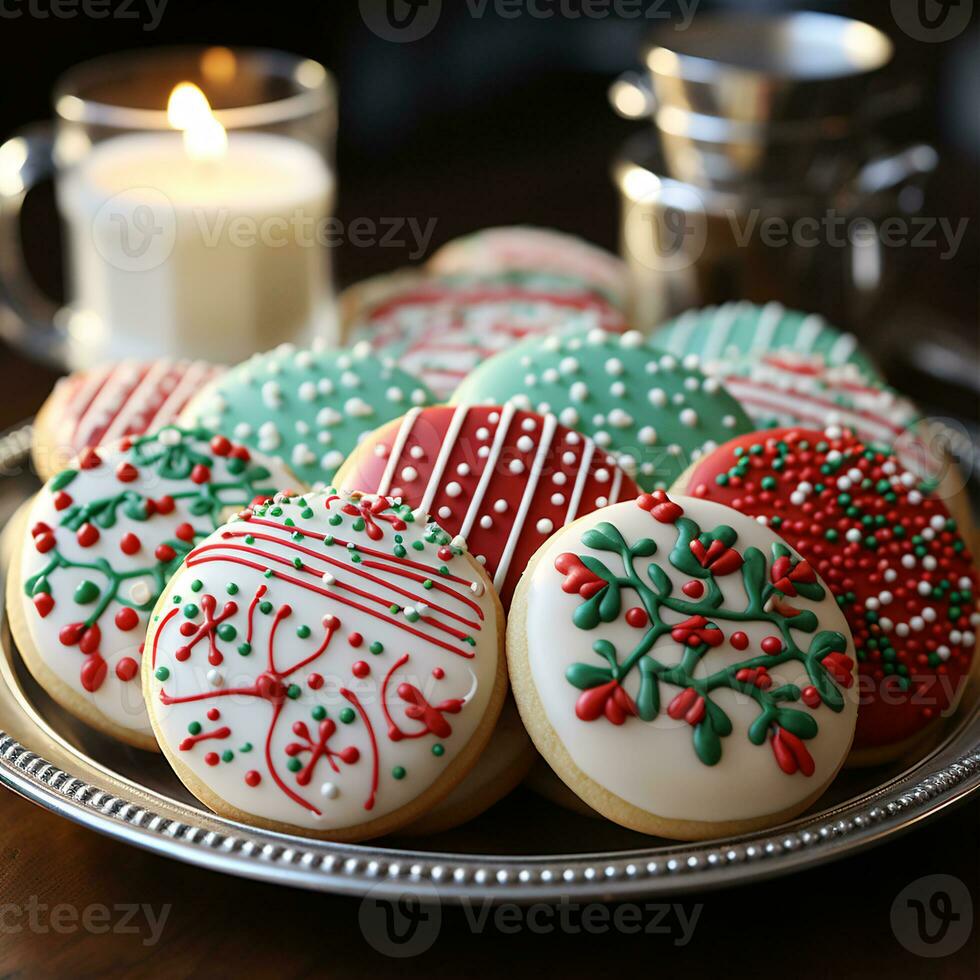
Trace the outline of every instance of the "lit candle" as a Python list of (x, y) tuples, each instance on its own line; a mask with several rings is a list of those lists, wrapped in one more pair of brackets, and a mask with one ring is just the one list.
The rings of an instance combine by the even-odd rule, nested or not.
[(299, 140), (263, 132), (225, 131), (199, 88), (183, 82), (174, 89), (167, 108), (171, 130), (124, 134), (99, 142), (58, 182), (59, 205), (68, 225), (69, 261), (74, 300), (68, 325), (71, 358), (77, 367), (108, 358), (181, 355), (232, 363), (285, 340), (303, 341), (332, 329), (332, 307), (324, 229), (333, 199), (333, 178), (321, 155)]

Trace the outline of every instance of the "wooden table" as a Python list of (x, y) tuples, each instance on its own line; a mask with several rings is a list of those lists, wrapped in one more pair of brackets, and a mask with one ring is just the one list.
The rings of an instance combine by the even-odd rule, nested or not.
[[(962, 806), (894, 842), (851, 859), (790, 878), (708, 895), (678, 898), (676, 906), (608, 910), (602, 907), (526, 911), (446, 908), (425, 916), (414, 941), (429, 947), (413, 957), (394, 959), (378, 951), (385, 941), (379, 910), (353, 899), (298, 892), (189, 867), (110, 840), (0, 790), (0, 976), (235, 975), (301, 976), (316, 973), (339, 977), (416, 976), (526, 976), (549, 968), (579, 976), (611, 977), (643, 971), (659, 976), (758, 975), (785, 970), (798, 977), (862, 976), (975, 978), (980, 960), (977, 931), (956, 951), (935, 960), (911, 954), (898, 939), (891, 923), (892, 904), (905, 887), (926, 875), (949, 874), (963, 882), (980, 909), (980, 802)], [(14, 423), (37, 409), (54, 376), (0, 347), (0, 428)], [(654, 933), (614, 931), (616, 920), (633, 931), (643, 922)]]

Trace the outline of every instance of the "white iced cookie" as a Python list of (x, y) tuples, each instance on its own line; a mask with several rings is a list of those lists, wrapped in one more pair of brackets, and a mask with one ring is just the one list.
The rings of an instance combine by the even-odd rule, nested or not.
[(224, 521), (227, 514), (288, 487), (301, 487), (295, 476), (278, 463), (210, 432), (167, 426), (152, 435), (126, 439), (116, 445), (85, 449), (68, 467), (49, 480), (30, 504), (8, 587), (8, 611), (19, 651), (38, 683), (64, 707), (102, 731), (140, 748), (157, 748), (144, 705), (138, 676), (148, 618), (165, 584), (190, 550)]
[(508, 658), (515, 698), (535, 746), (566, 783), (593, 809), (631, 829), (678, 839), (702, 839), (766, 827), (801, 812), (823, 792), (847, 756), (856, 725), (855, 656), (848, 626), (834, 599), (808, 563), (767, 528), (729, 508), (658, 491), (590, 514), (555, 534), (536, 554), (515, 595), (508, 627)]
[(220, 814), (270, 828), (343, 840), (360, 840), (393, 831), (419, 817), (447, 794), (472, 766), (490, 736), (506, 691), (502, 611), (491, 583), (463, 546), (434, 524), (416, 523), (410, 510), (385, 498), (326, 491), (276, 501), (244, 512), (194, 549), (161, 598), (148, 634), (143, 676), (144, 692), (159, 743), (180, 778), (196, 796)]

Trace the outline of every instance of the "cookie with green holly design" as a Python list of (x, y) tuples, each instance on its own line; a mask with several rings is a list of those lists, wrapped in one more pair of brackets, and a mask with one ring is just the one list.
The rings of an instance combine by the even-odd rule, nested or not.
[(590, 436), (601, 448), (614, 455), (622, 468), (646, 490), (670, 487), (689, 463), (735, 435), (750, 432), (756, 428), (738, 402), (728, 393), (718, 379), (704, 376), (694, 355), (681, 359), (655, 348), (636, 331), (620, 334), (581, 328), (527, 340), (483, 362), (458, 386), (451, 400), (452, 405), (511, 403), (522, 409), (555, 414), (563, 425)]
[(278, 496), (271, 503), (246, 510), (194, 548), (168, 586), (152, 617), (143, 669), (144, 695), (161, 748), (189, 791), (222, 815), (273, 829), (350, 841), (391, 833), (419, 819), (446, 797), (473, 767), (492, 734), (506, 693), (502, 608), (490, 580), (462, 542), (390, 498), (327, 490), (296, 497)]
[(302, 486), (293, 474), (279, 463), (212, 433), (168, 426), (151, 435), (127, 439), (110, 446), (87, 449), (47, 483), (28, 506), (8, 582), (7, 610), (18, 649), (37, 682), (62, 706), (97, 729), (140, 748), (156, 749), (139, 682), (140, 663), (149, 614), (168, 580), (194, 546), (223, 522), (227, 514), (269, 497), (281, 489)]
[(854, 734), (857, 715), (854, 648), (844, 615), (812, 567), (771, 530), (725, 506), (657, 491), (592, 513), (559, 531), (538, 551), (517, 590), (508, 625), (508, 662), (517, 705), (536, 747), (559, 776), (592, 808), (627, 828), (676, 839), (702, 839), (770, 827), (803, 811), (820, 796), (844, 762)]
[(281, 460), (308, 484), (329, 483), (338, 468), (366, 434), (414, 407), (432, 404), (435, 398), (424, 383), (397, 367), (393, 359), (372, 354), (369, 344), (361, 343), (347, 350), (329, 350), (319, 343), (305, 350), (286, 343), (271, 351), (255, 355), (206, 386), (181, 414), (181, 421), (229, 434), (244, 444)]

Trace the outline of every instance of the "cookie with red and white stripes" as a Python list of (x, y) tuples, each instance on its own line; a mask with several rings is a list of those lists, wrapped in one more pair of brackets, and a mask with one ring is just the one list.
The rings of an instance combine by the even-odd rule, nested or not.
[[(127, 437), (113, 445), (85, 449), (68, 467), (52, 478), (26, 507), (15, 541), (8, 584), (7, 613), (20, 655), (39, 684), (60, 705), (100, 731), (140, 748), (156, 748), (140, 689), (139, 668), (145, 633), (155, 604), (166, 583), (194, 546), (233, 512), (286, 488), (301, 486), (292, 473), (276, 461), (209, 432), (169, 426), (147, 436)], [(197, 602), (188, 592), (187, 603)]]
[(513, 590), (530, 558), (554, 530), (595, 509), (639, 494), (638, 485), (593, 440), (560, 424), (554, 414), (542, 415), (508, 406), (439, 406), (415, 410), (366, 437), (337, 473), (338, 487), (400, 498), (423, 516), (431, 514), (441, 527), (465, 540), (472, 554), (487, 568), (506, 608)]
[(630, 295), (630, 279), (628, 267), (621, 259), (609, 252), (578, 237), (551, 229), (528, 226), (504, 226), (484, 229), (455, 239), (442, 246), (428, 262), (428, 269), (435, 274), (442, 275), (463, 273), (488, 274), (525, 270), (574, 276), (601, 292), (619, 307), (627, 309)]
[(493, 354), (506, 349), (525, 337), (541, 336), (576, 327), (599, 327), (619, 334), (628, 328), (624, 313), (607, 298), (577, 278), (537, 272), (511, 271), (491, 276), (451, 276), (414, 279), (394, 276), (390, 290), (375, 280), (370, 289), (358, 289), (361, 299), (356, 303), (342, 297), (342, 307), (355, 310), (346, 330), (349, 342), (368, 341), (376, 351), (395, 359), (401, 368), (423, 379), (438, 396), (447, 397), (474, 367)]
[(161, 359), (153, 361), (128, 360), (74, 373), (59, 381), (37, 415), (33, 430), (33, 458), (38, 475), (46, 481), (65, 468), (71, 459), (87, 447), (110, 443), (126, 436), (138, 436), (174, 422), (191, 397), (204, 385), (223, 372), (224, 368), (201, 361)]

